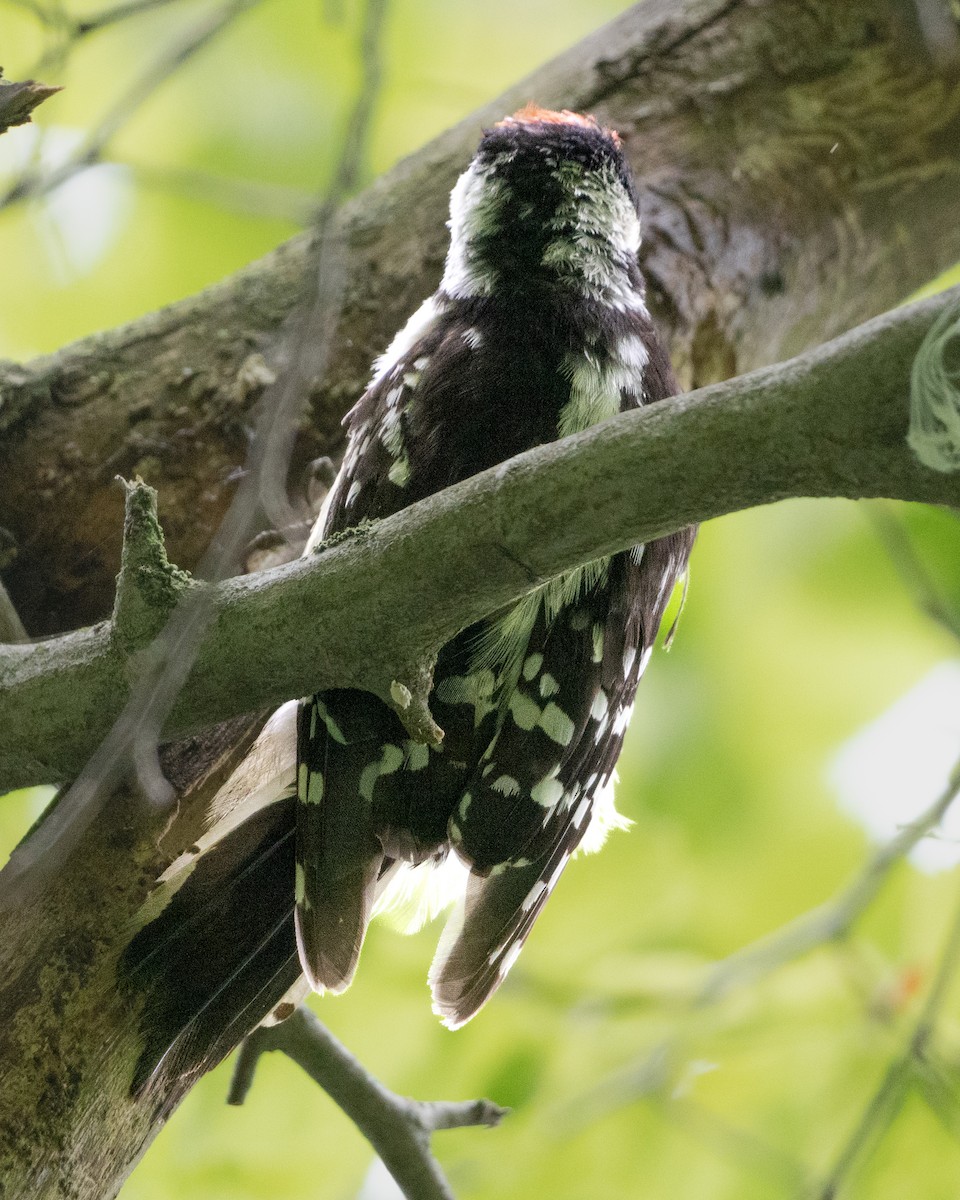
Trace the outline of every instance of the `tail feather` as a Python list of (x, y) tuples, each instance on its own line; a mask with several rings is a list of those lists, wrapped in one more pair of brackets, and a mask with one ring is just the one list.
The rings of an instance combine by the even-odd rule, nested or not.
[(555, 819), (545, 848), (535, 859), (520, 859), (484, 876), (472, 873), (463, 897), (449, 917), (440, 940), (429, 975), (434, 1011), (448, 1028), (457, 1029), (475, 1016), (503, 981), (516, 960), (529, 933), (582, 836), (583, 831), (560, 815)]
[(197, 1077), (220, 1061), (242, 1037), (263, 1020), (300, 977), (293, 916), (294, 818), (292, 798), (271, 805), (234, 830), (193, 863), (187, 881), (179, 887), (164, 910), (134, 936), (120, 964), (120, 987), (145, 998), (140, 1017), (142, 1049), (131, 1088), (136, 1095), (153, 1089), (172, 1105)]
[[(386, 861), (382, 844), (373, 832), (372, 791), (383, 748), (377, 721), (383, 716), (375, 707), (371, 715), (361, 693), (340, 690), (318, 695), (300, 705), (298, 720), (299, 767), (297, 784), (295, 900), (297, 942), (304, 971), (315, 989), (341, 993), (351, 982), (375, 901), (375, 892)], [(383, 715), (394, 718), (383, 705)], [(351, 730), (349, 741), (343, 730)]]

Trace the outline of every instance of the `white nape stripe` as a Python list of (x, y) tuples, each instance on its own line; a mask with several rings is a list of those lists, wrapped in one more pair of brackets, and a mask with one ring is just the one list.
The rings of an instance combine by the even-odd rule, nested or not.
[(485, 274), (477, 260), (474, 242), (477, 237), (492, 233), (497, 226), (504, 188), (503, 182), (494, 175), (494, 164), (489, 163), (481, 165), (475, 159), (460, 176), (451, 192), (449, 224), (451, 239), (440, 287), (442, 292), (454, 299), (463, 299), (478, 295), (491, 294), (495, 281), (491, 274)]

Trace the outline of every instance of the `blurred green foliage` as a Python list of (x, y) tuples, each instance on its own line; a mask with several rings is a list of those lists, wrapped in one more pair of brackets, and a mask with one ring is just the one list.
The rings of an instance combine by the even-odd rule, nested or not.
[[(440, 1133), (434, 1144), (459, 1197), (468, 1198), (696, 1197), (705, 1200), (793, 1197), (831, 1170), (891, 1061), (902, 1052), (937, 966), (958, 893), (955, 871), (927, 875), (901, 863), (848, 942), (826, 946), (699, 1009), (690, 1009), (707, 966), (829, 898), (863, 863), (870, 849), (863, 828), (838, 808), (826, 770), (838, 747), (957, 649), (948, 633), (923, 614), (862, 511), (846, 502), (792, 502), (723, 519), (704, 529), (695, 554), (690, 595), (674, 650), (655, 658), (643, 687), (621, 767), (620, 802), (635, 827), (569, 869), (502, 992), (471, 1026), (452, 1035), (430, 1013), (425, 977), (438, 929), (403, 939), (383, 925), (372, 930), (356, 983), (347, 995), (313, 1002), (330, 1027), (389, 1087), (424, 1098), (491, 1097), (515, 1110), (500, 1129)], [(328, 178), (356, 75), (357, 5), (263, 0), (171, 78), (132, 117), (109, 146), (113, 166), (98, 167), (52, 197), (0, 211), (0, 355), (26, 357), (177, 299), (242, 265), (296, 230), (292, 216)], [(184, 1194), (216, 1200), (355, 1196), (372, 1158), (365, 1141), (316, 1087), (285, 1059), (267, 1055), (244, 1108), (224, 1106), (229, 1064), (200, 1081), (122, 1193), (126, 1200), (154, 1200)], [(387, 78), (373, 137), (370, 177), (620, 10), (618, 0), (409, 1), (392, 5), (387, 36)], [(39, 112), (36, 126), (0, 138), (0, 169), (44, 146), (67, 147), (100, 118), (165, 45), (211, 8), (178, 0), (89, 36), (57, 58), (61, 10), (53, 0), (0, 4), (5, 73), (68, 86)], [(960, 1044), (952, 992), (940, 1013), (934, 1042), (949, 1084), (936, 1107), (912, 1091), (892, 1128), (850, 1176), (849, 1195), (874, 1200), (955, 1198), (960, 1167), (956, 1094)], [(954, 515), (916, 510), (906, 517), (910, 536), (949, 601), (960, 604), (959, 527)], [(38, 794), (20, 793), (0, 805), (0, 839), (8, 849), (38, 808)], [(270, 185), (256, 211), (230, 181)]]

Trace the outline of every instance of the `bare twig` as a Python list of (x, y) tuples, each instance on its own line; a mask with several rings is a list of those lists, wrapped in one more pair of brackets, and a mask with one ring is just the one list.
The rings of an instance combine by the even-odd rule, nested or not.
[[(947, 990), (960, 963), (960, 905), (953, 918), (935, 978), (904, 1052), (890, 1063), (881, 1082), (871, 1097), (858, 1123), (839, 1153), (834, 1166), (816, 1194), (818, 1200), (835, 1200), (852, 1169), (887, 1131), (899, 1112), (910, 1089), (919, 1082), (918, 1077), (928, 1063), (928, 1049)], [(921, 1096), (926, 1090), (920, 1087)]]
[(182, 66), (204, 48), (225, 28), (243, 13), (258, 4), (261, 0), (230, 0), (199, 22), (186, 34), (167, 47), (133, 85), (111, 108), (72, 155), (52, 170), (35, 169), (26, 171), (0, 198), (0, 210), (24, 199), (45, 194), (57, 188), (80, 171), (98, 162), (109, 142), (143, 104)]
[(957, 763), (943, 791), (929, 808), (886, 843), (878, 848), (849, 884), (835, 897), (793, 921), (773, 934), (733, 954), (710, 969), (693, 1002), (693, 1007), (700, 1008), (718, 1001), (735, 987), (753, 982), (821, 945), (842, 940), (872, 902), (894, 867), (906, 858), (913, 848), (939, 825), (956, 798), (960, 787), (960, 763)]
[(681, 1011), (677, 1029), (647, 1052), (641, 1060), (602, 1085), (589, 1109), (591, 1114), (630, 1102), (642, 1096), (659, 1095), (670, 1086), (694, 1017), (702, 1010), (720, 1002), (734, 989), (750, 985), (819, 947), (843, 941), (877, 895), (893, 868), (905, 859), (912, 849), (939, 825), (960, 791), (960, 762), (940, 796), (919, 818), (903, 827), (898, 834), (876, 850), (865, 865), (839, 894), (778, 930), (741, 949), (708, 969), (696, 992)]
[(297, 225), (308, 225), (314, 217), (316, 206), (315, 196), (295, 187), (247, 179), (232, 178), (201, 170), (134, 162), (124, 158), (115, 158), (111, 160), (132, 170), (138, 181), (146, 186), (161, 190), (175, 191), (219, 208), (262, 217), (267, 216), (292, 222)]
[(128, 2), (108, 6), (99, 11), (78, 20), (74, 27), (75, 37), (80, 38), (100, 31), (105, 28), (146, 12), (175, 3), (181, 2), (181, 0), (128, 0)]
[(809, 1170), (791, 1154), (765, 1139), (733, 1124), (717, 1113), (685, 1096), (673, 1095), (656, 1108), (664, 1119), (673, 1123), (709, 1149), (725, 1158), (740, 1162), (745, 1169), (766, 1176), (779, 1195), (794, 1194), (801, 1194), (809, 1182)]
[(453, 1200), (453, 1194), (431, 1150), (431, 1136), (436, 1130), (479, 1126), (496, 1126), (509, 1111), (486, 1100), (459, 1102), (422, 1102), (400, 1096), (386, 1089), (326, 1028), (309, 1009), (302, 1005), (289, 1019), (275, 1026), (257, 1029), (243, 1044), (238, 1055), (227, 1103), (243, 1104), (252, 1083), (260, 1054), (278, 1049), (291, 1058), (309, 1074), (364, 1134), (408, 1200)]
[(302, 527), (303, 515), (294, 513), (286, 494), (286, 475), (296, 436), (296, 415), (310, 388), (325, 371), (339, 320), (341, 303), (345, 285), (344, 234), (338, 213), (343, 200), (357, 186), (365, 161), (373, 115), (382, 82), (381, 43), (387, 0), (367, 0), (360, 47), (362, 70), (361, 84), (343, 136), (343, 148), (330, 186), (316, 214), (315, 255), (310, 291), (292, 324), (290, 334), (290, 366), (282, 374), (277, 388), (266, 393), (261, 403), (274, 409), (276, 414), (263, 445), (263, 465), (255, 495), (275, 529), (282, 533)]
[(865, 506), (865, 510), (894, 565), (902, 577), (920, 610), (939, 624), (956, 639), (960, 640), (960, 615), (943, 594), (918, 552), (914, 543), (893, 506), (884, 502), (876, 502)]

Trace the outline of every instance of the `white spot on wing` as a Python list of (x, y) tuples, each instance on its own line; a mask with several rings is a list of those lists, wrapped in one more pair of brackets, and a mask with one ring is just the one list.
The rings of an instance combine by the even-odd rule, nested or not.
[(619, 707), (616, 713), (613, 724), (614, 733), (618, 736), (622, 736), (625, 732), (631, 719), (633, 711), (633, 703)]
[(562, 783), (558, 779), (548, 776), (537, 783), (531, 790), (531, 799), (537, 804), (549, 809), (554, 808), (563, 796), (564, 788)]
[(540, 717), (539, 724), (549, 738), (556, 743), (563, 746), (567, 746), (571, 743), (575, 730), (574, 722), (551, 700), (545, 707)]
[(505, 976), (515, 963), (521, 951), (521, 942), (517, 941), (512, 945), (498, 968), (498, 972), (501, 977)]

